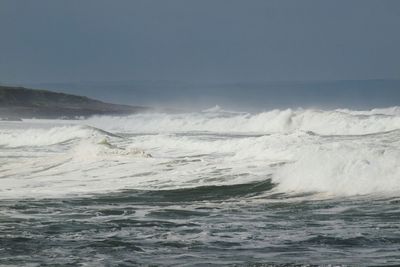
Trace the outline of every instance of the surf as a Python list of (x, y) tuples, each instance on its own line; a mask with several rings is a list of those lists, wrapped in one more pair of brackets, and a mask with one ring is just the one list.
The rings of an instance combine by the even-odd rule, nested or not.
[(138, 114), (125, 117), (114, 117), (110, 116), (94, 117), (85, 122), (99, 128), (120, 132), (186, 132), (195, 131), (225, 133), (291, 133), (299, 131), (311, 131), (318, 134), (329, 135), (359, 135), (376, 133), (400, 129), (400, 118), (399, 107), (384, 109), (365, 111), (300, 109), (272, 110), (259, 113), (250, 113), (226, 111), (218, 107), (196, 113), (168, 114), (160, 113)]
[(368, 111), (298, 109), (294, 110), (274, 110), (254, 114), (222, 110), (221, 106), (196, 113), (166, 114), (160, 113), (115, 117), (104, 116), (75, 121), (53, 121), (33, 120), (11, 123), (0, 122), (0, 155), (2, 159), (0, 175), (4, 185), (0, 192), (0, 198), (51, 197), (79, 196), (135, 190), (151, 191), (186, 190), (207, 188), (229, 192), (231, 188), (266, 182), (273, 184), (264, 198), (268, 199), (273, 194), (294, 196), (300, 194), (323, 194), (330, 197), (368, 195), (398, 194), (400, 190), (400, 168), (397, 162), (400, 157), (400, 117), (396, 108)]

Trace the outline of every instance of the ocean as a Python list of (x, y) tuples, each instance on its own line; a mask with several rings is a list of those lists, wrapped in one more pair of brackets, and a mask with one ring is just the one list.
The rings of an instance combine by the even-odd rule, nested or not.
[(400, 262), (400, 107), (361, 110), (339, 109), (278, 109), (250, 113), (223, 109), (217, 106), (199, 112), (138, 114), (122, 117), (102, 116), (79, 120), (24, 120), (20, 122), (0, 122), (0, 266), (136, 266), (140, 265), (193, 266), (216, 266), (220, 265), (243, 266), (394, 266)]

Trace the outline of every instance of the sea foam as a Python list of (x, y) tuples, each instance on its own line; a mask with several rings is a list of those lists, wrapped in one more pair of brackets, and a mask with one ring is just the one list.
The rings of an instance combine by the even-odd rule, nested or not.
[(200, 113), (176, 114), (140, 114), (124, 117), (95, 117), (87, 120), (87, 123), (96, 127), (113, 131), (130, 132), (163, 132), (202, 131), (226, 133), (287, 133), (299, 131), (312, 131), (319, 134), (330, 135), (358, 135), (376, 133), (398, 129), (400, 128), (400, 116), (397, 112), (398, 108), (394, 108), (378, 111), (374, 110), (365, 112), (344, 110), (334, 110), (328, 111), (318, 110), (302, 109), (294, 110), (290, 109), (284, 110), (274, 110), (255, 114), (245, 113), (236, 113), (222, 112), (219, 108)]
[(12, 127), (5, 122), (0, 125), (0, 154), (2, 161), (0, 168), (0, 177), (4, 183), (0, 191), (0, 197), (50, 196), (55, 197), (69, 195), (111, 192), (128, 189), (141, 190), (158, 190), (245, 184), (269, 180), (275, 185), (273, 191), (287, 194), (308, 193), (326, 193), (333, 196), (373, 195), (391, 193), (400, 194), (400, 166), (398, 162), (400, 155), (400, 117), (397, 113), (397, 108), (369, 111), (333, 110), (329, 111), (313, 110), (276, 110), (255, 114), (231, 112), (216, 108), (197, 113), (175, 114), (140, 114), (123, 117), (98, 117), (77, 121), (57, 121), (50, 125), (34, 121), (17, 123)]

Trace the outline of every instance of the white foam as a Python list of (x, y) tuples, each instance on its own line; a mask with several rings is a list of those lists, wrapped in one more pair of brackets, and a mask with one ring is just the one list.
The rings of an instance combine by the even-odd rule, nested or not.
[[(400, 192), (400, 131), (387, 131), (399, 129), (399, 115), (355, 114), (350, 111), (278, 110), (256, 114), (229, 114), (216, 111), (185, 114), (141, 114), (125, 117), (98, 117), (75, 122), (83, 125), (70, 125), (72, 122), (56, 121), (44, 127), (43, 122), (37, 123), (33, 121), (13, 124), (0, 123), (0, 156), (2, 160), (0, 167), (0, 177), (2, 184), (0, 198), (33, 197), (60, 197), (72, 195), (91, 194), (130, 189), (156, 190), (203, 186), (247, 183), (272, 178), (277, 185), (276, 190), (287, 193), (310, 192), (322, 192), (337, 196), (343, 196)], [(121, 139), (101, 130), (123, 133)], [(156, 134), (139, 134), (144, 132), (150, 132)], [(154, 158), (146, 157), (150, 153)]]
[(97, 132), (89, 128), (80, 126), (61, 126), (48, 129), (33, 128), (23, 129), (11, 129), (13, 130), (1, 129), (0, 132), (0, 145), (9, 147), (30, 146), (42, 146), (55, 144), (76, 138), (87, 138), (97, 134)]
[(315, 144), (307, 146), (296, 152), (293, 156), (293, 163), (287, 165), (278, 171), (274, 177), (274, 181), (278, 183), (279, 190), (286, 192), (322, 192), (329, 193), (333, 195), (345, 196), (354, 195), (377, 194), (388, 192), (400, 192), (400, 153), (398, 146), (392, 147), (377, 145), (375, 147), (373, 143), (362, 143), (354, 142), (338, 142), (323, 144)]
[(213, 112), (178, 114), (139, 114), (126, 117), (97, 117), (89, 119), (85, 123), (104, 129), (121, 132), (174, 132), (197, 131), (204, 131), (224, 133), (289, 133), (299, 131), (312, 131), (319, 134), (330, 135), (358, 135), (375, 133), (400, 129), (400, 115), (395, 112), (386, 112), (392, 114), (383, 116), (376, 113), (381, 112), (370, 111), (368, 115), (357, 112), (346, 112), (339, 110), (328, 111), (314, 110), (294, 110), (289, 109), (285, 110), (274, 110), (257, 114), (239, 113), (224, 113), (223, 116)]
[(90, 162), (102, 160), (114, 160), (119, 158), (132, 157), (139, 157), (150, 158), (151, 154), (147, 153), (143, 150), (138, 148), (132, 147), (125, 148), (110, 144), (108, 140), (103, 138), (103, 139), (82, 140), (72, 149), (71, 156), (72, 160), (79, 162)]

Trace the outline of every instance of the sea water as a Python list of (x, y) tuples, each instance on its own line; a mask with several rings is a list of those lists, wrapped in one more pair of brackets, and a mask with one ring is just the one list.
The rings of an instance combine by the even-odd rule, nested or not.
[(118, 117), (105, 116), (76, 121), (58, 120), (29, 120), (0, 123), (0, 266), (124, 266), (153, 264), (174, 266), (251, 265), (394, 265), (400, 262), (400, 107), (364, 111), (296, 109), (274, 110), (257, 113), (233, 112), (216, 107), (200, 112), (172, 114), (152, 113)]

